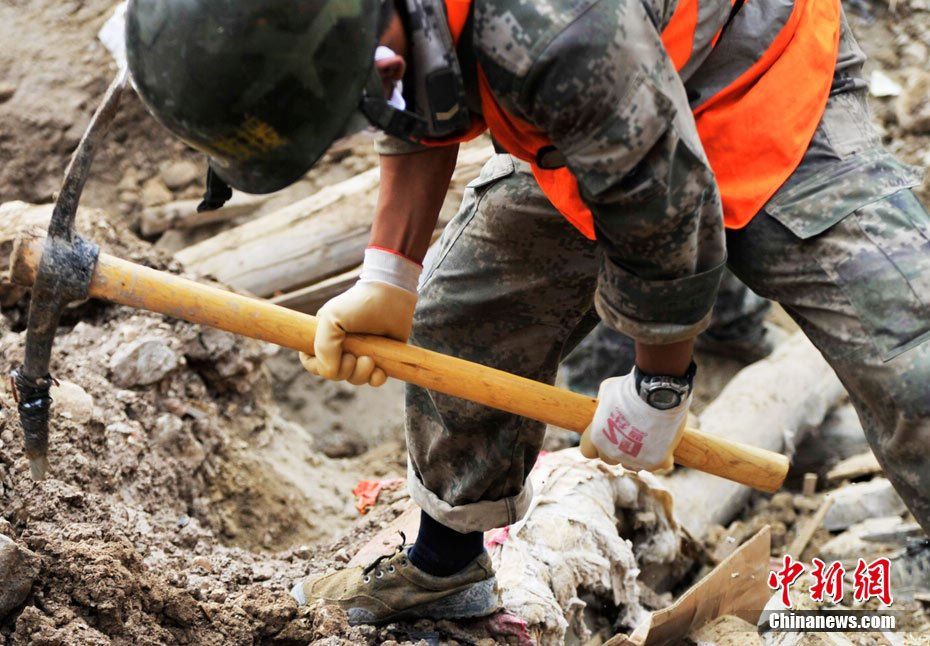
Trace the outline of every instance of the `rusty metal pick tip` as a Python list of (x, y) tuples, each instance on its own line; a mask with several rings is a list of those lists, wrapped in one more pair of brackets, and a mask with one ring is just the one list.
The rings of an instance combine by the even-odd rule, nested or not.
[(40, 456), (35, 458), (30, 459), (29, 463), (32, 479), (36, 481), (44, 480), (50, 467), (49, 461), (46, 456)]

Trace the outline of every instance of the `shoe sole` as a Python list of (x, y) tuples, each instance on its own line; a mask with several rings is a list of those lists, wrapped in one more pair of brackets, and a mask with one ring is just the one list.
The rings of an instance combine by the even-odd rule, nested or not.
[(368, 624), (382, 624), (398, 620), (426, 618), (433, 619), (459, 619), (485, 616), (499, 610), (501, 606), (496, 578), (492, 577), (476, 583), (462, 590), (432, 602), (396, 613), (387, 617), (379, 618), (371, 612), (362, 608), (351, 608), (347, 610), (349, 625)]

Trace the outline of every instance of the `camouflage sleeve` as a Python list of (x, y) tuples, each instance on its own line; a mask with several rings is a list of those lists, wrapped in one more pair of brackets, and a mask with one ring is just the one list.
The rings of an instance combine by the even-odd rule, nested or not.
[[(576, 178), (583, 199), (593, 213), (596, 233), (604, 252), (596, 297), (596, 308), (606, 324), (646, 343), (669, 343), (695, 335), (706, 327), (726, 257), (721, 207), (713, 175), (702, 150), (685, 91), (641, 0), (594, 1), (571, 21), (555, 29), (548, 44), (532, 39), (521, 69), (514, 54), (482, 56), (482, 65), (500, 102), (548, 134)], [(543, 24), (546, 17), (543, 7), (526, 24)], [(542, 0), (534, 6), (558, 4), (558, 0)]]

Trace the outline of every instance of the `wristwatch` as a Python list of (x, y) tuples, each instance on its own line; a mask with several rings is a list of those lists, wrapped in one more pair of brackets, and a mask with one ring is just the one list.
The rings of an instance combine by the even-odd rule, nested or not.
[(696, 364), (692, 360), (685, 375), (681, 377), (662, 375), (649, 375), (642, 372), (635, 365), (633, 372), (637, 392), (644, 401), (654, 408), (661, 410), (667, 410), (678, 406), (687, 399), (692, 390), (694, 377), (697, 369)]

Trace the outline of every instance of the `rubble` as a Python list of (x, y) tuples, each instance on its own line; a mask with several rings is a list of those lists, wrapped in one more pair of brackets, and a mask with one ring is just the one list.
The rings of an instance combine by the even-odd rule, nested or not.
[(177, 191), (186, 187), (205, 175), (205, 171), (201, 170), (200, 166), (188, 160), (164, 162), (160, 167), (159, 176), (165, 186), (172, 191)]
[(906, 511), (905, 504), (894, 490), (890, 482), (884, 478), (876, 478), (868, 482), (848, 485), (831, 493), (833, 504), (822, 522), (825, 528), (832, 531), (845, 529), (854, 524), (870, 518), (900, 514)]
[(140, 195), (142, 206), (147, 207), (157, 206), (169, 202), (173, 199), (173, 195), (160, 177), (152, 177), (145, 182), (142, 186)]
[(843, 460), (828, 471), (826, 475), (827, 480), (834, 483), (844, 480), (852, 480), (866, 476), (870, 476), (881, 472), (881, 467), (872, 452), (868, 451), (863, 453), (857, 454)]
[(77, 424), (84, 424), (90, 421), (94, 413), (94, 399), (83, 388), (69, 381), (60, 381), (50, 389), (50, 395), (56, 406), (56, 414)]
[(0, 621), (4, 618), (8, 613), (25, 601), (39, 572), (39, 559), (33, 552), (19, 545), (5, 535), (0, 534)]
[[(534, 477), (553, 489), (525, 523), (488, 536), (504, 579), (511, 581), (510, 611), (485, 620), (349, 627), (344, 613), (332, 607), (297, 608), (286, 592), (296, 579), (368, 557), (358, 549), (408, 509), (402, 489), (383, 492), (365, 517), (358, 516), (351, 491), (359, 480), (388, 481), (404, 475), (403, 385), (392, 381), (376, 391), (321, 383), (307, 376), (291, 354), (222, 333), (90, 301), (69, 308), (55, 343), (52, 444), (54, 473), (38, 485), (28, 479), (13, 399), (0, 387), (0, 642), (14, 646), (30, 644), (463, 644), (528, 643), (528, 634), (598, 643), (633, 638), (639, 626), (667, 626), (677, 643), (890, 643), (877, 634), (758, 635), (753, 618), (729, 604), (754, 599), (741, 570), (723, 569), (727, 599), (708, 592), (716, 568), (748, 546), (757, 551), (745, 562), (765, 571), (787, 551), (836, 561), (890, 557), (904, 644), (910, 631), (930, 631), (928, 607), (902, 600), (928, 598), (916, 538), (922, 535), (868, 457), (849, 457), (869, 451), (855, 412), (807, 354), (791, 377), (760, 378), (767, 390), (776, 381), (798, 408), (785, 417), (738, 389), (745, 375), (700, 417), (704, 430), (794, 451), (795, 471), (787, 489), (771, 498), (680, 469), (666, 480), (675, 506), (670, 518), (658, 483), (598, 467), (580, 484), (553, 467), (577, 474), (567, 452), (544, 459)], [(227, 232), (275, 214), (342, 182), (351, 183), (377, 163), (369, 142), (355, 140), (331, 151), (321, 165), (290, 190), (267, 196), (236, 195), (221, 210), (197, 215), (204, 157), (173, 141), (130, 95), (89, 181), (77, 228), (109, 252), (156, 268), (185, 271), (172, 252), (205, 240), (235, 269), (239, 260)], [(0, 138), (0, 197), (47, 201), (59, 187), (62, 171), (112, 67), (102, 46), (89, 42), (112, 9), (112, 0), (90, 0), (74, 5), (35, 0), (25, 15), (19, 2), (0, 6)], [(899, 3), (892, 19), (880, 3), (865, 3), (878, 19), (868, 22), (849, 16), (872, 58), (867, 69), (876, 117), (888, 145), (907, 162), (928, 165), (927, 144), (927, 7), (917, 1)], [(47, 222), (51, 206), (6, 201), (0, 208), (0, 373), (21, 360), (26, 291), (3, 283), (2, 272), (17, 229)], [(309, 312), (357, 278), (358, 250), (346, 242), (343, 255), (289, 275), (284, 261), (279, 283), (240, 285)], [(371, 190), (363, 197), (346, 192), (340, 210), (324, 207), (336, 233), (358, 223), (358, 241), (366, 237)], [(731, 374), (701, 367), (711, 401)], [(21, 584), (9, 585), (7, 554), (27, 560)], [(444, 217), (454, 208), (472, 170), (460, 173)], [(847, 502), (847, 510), (816, 516), (834, 495)], [(819, 475), (818, 489), (799, 493), (804, 474)], [(130, 224), (151, 240), (164, 235), (158, 250), (130, 233)], [(768, 524), (770, 546), (760, 550), (755, 535)], [(699, 544), (685, 538), (674, 514), (703, 541)], [(187, 271), (222, 275), (206, 262)], [(863, 479), (865, 488), (849, 490), (838, 483)], [(809, 594), (809, 582), (792, 591), (799, 601)], [(572, 525), (578, 515), (595, 530)], [(531, 554), (531, 562), (505, 555)]]
[(109, 365), (114, 382), (119, 386), (128, 387), (152, 384), (158, 382), (179, 365), (179, 358), (177, 354), (163, 338), (151, 336), (135, 340), (118, 348), (111, 358)]

